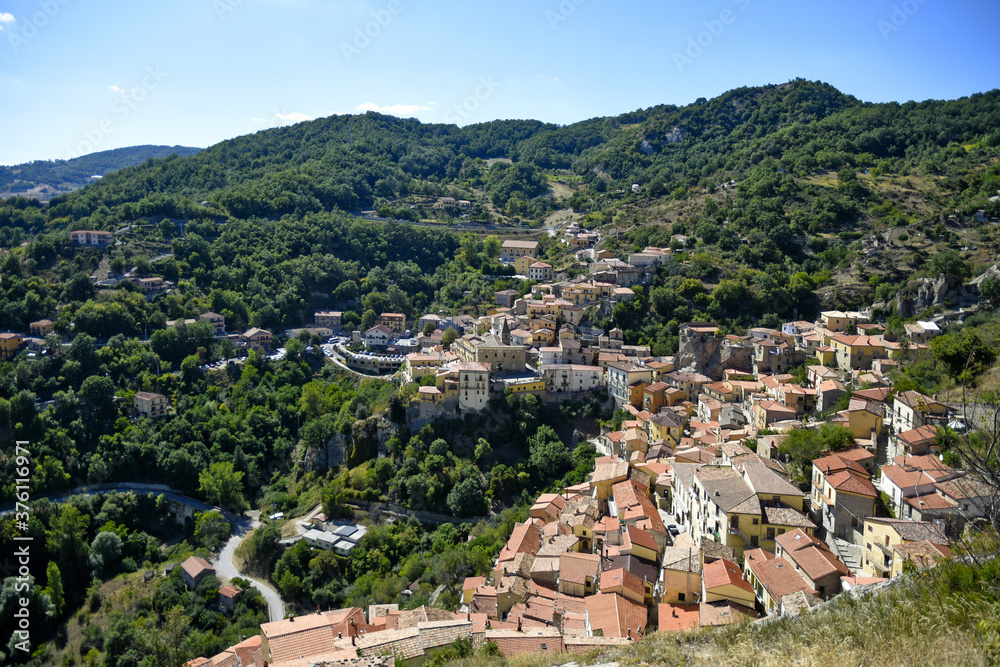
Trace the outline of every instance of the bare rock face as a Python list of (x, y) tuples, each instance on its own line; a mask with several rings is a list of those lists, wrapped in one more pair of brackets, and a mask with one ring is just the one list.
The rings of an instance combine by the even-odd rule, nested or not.
[(1000, 276), (1000, 259), (995, 264), (990, 267), (982, 274), (971, 281), (970, 286), (975, 286), (977, 293), (983, 282), (992, 277), (996, 277)]
[(721, 337), (699, 336), (686, 337), (682, 336), (677, 354), (675, 358), (675, 367), (686, 372), (698, 372), (713, 378), (721, 376), (722, 366), (722, 344), (723, 340)]
[(935, 279), (923, 278), (911, 282), (896, 297), (897, 312), (901, 318), (906, 319), (911, 317), (932, 307), (942, 308), (951, 306), (970, 305), (977, 303), (979, 299), (979, 283), (974, 281), (966, 286), (951, 276), (941, 275)]

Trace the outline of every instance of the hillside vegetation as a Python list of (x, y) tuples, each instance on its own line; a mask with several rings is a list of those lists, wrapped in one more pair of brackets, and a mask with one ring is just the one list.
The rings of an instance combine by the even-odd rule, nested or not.
[(41, 160), (10, 166), (0, 166), (0, 197), (7, 197), (16, 195), (36, 197), (44, 201), (58, 195), (79, 189), (93, 182), (95, 176), (101, 177), (123, 167), (137, 165), (151, 159), (166, 157), (173, 154), (184, 156), (196, 154), (200, 149), (181, 146), (161, 146), (143, 145), (98, 152), (67, 160)]

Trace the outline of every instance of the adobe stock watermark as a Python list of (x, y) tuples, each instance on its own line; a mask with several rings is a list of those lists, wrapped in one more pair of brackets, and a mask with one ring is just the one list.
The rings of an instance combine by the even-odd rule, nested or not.
[(30, 648), (31, 613), (29, 608), (30, 596), (26, 594), (34, 584), (34, 580), (30, 573), (32, 536), (24, 534), (29, 530), (30, 508), (30, 478), (32, 459), (28, 441), (15, 441), (14, 471), (16, 484), (15, 491), (15, 518), (14, 527), (20, 533), (12, 536), (16, 548), (13, 553), (17, 566), (15, 593), (25, 594), (17, 597), (16, 609), (12, 615), (15, 620), (16, 628), (14, 632), (13, 645), (17, 650), (28, 652)]
[(492, 76), (481, 76), (478, 84), (475, 88), (473, 93), (457, 103), (445, 112), (444, 117), (446, 121), (457, 125), (464, 121), (468, 120), (471, 115), (479, 109), (484, 102), (491, 98), (500, 85)]
[(112, 115), (101, 119), (93, 128), (83, 131), (83, 140), (73, 146), (67, 146), (67, 160), (97, 151), (107, 137), (113, 133), (119, 126), (116, 122), (121, 123), (127, 120), (135, 110), (139, 108), (160, 85), (169, 74), (159, 66), (148, 66), (139, 86), (127, 90), (123, 90), (116, 87), (111, 87), (119, 96), (111, 105)]
[[(685, 68), (701, 57), (706, 50), (710, 48), (725, 31), (727, 26), (734, 24), (739, 14), (730, 9), (724, 9), (716, 18), (703, 21), (705, 29), (692, 36), (687, 36), (687, 47), (682, 51), (674, 51), (673, 60), (679, 72), (683, 73)], [(751, 5), (751, 0), (730, 0), (741, 11), (745, 11)]]
[(559, 26), (567, 21), (576, 11), (578, 7), (586, 2), (586, 0), (562, 0), (555, 11), (549, 9), (545, 13), (545, 17), (549, 25), (551, 30), (556, 31)]
[[(16, 53), (31, 40), (35, 38), (59, 13), (64, 6), (72, 0), (40, 0), (37, 4), (38, 10), (34, 12), (25, 21), (5, 21), (8, 25), (0, 27), (12, 48)], [(10, 26), (9, 23), (16, 23)]]
[(244, 3), (244, 0), (213, 0), (212, 6), (218, 19), (223, 22), (226, 19), (227, 15), (232, 13)]
[(353, 41), (349, 42), (341, 42), (339, 46), (342, 53), (349, 64), (355, 56), (359, 55), (392, 23), (393, 19), (402, 12), (403, 6), (400, 0), (389, 0), (384, 9), (376, 10), (370, 13), (371, 19), (362, 26), (355, 26)]
[(884, 41), (888, 42), (891, 34), (901, 29), (920, 9), (929, 0), (906, 0), (900, 4), (893, 4), (891, 13), (888, 21), (884, 19), (878, 20), (876, 24), (882, 34)]

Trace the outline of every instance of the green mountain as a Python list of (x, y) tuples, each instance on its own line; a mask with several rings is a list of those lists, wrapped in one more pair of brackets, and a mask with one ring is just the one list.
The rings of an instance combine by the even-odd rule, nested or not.
[(196, 154), (201, 149), (181, 146), (163, 146), (143, 145), (98, 152), (67, 160), (42, 160), (11, 166), (0, 166), (0, 197), (8, 197), (17, 195), (37, 197), (42, 200), (47, 200), (57, 195), (79, 189), (93, 182), (96, 176), (102, 177), (121, 168), (140, 164), (151, 158), (162, 158), (174, 154), (185, 156)]

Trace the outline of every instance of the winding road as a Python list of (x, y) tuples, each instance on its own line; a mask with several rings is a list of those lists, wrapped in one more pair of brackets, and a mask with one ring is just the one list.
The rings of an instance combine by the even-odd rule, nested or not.
[(253, 586), (260, 592), (268, 604), (270, 621), (277, 621), (284, 619), (284, 604), (278, 592), (265, 583), (240, 572), (232, 561), (235, 550), (248, 533), (260, 525), (258, 520), (240, 517), (234, 525), (232, 535), (224, 547), (212, 562), (218, 576), (229, 578), (241, 577), (250, 581)]
[[(79, 487), (71, 491), (52, 495), (44, 494), (35, 498), (47, 498), (53, 502), (65, 502), (73, 495), (95, 495), (113, 492), (127, 492), (163, 494), (171, 501), (199, 511), (219, 510), (233, 524), (233, 533), (222, 550), (212, 561), (212, 565), (216, 570), (218, 576), (228, 578), (241, 577), (248, 580), (262, 595), (268, 604), (270, 621), (282, 620), (284, 616), (284, 604), (278, 592), (265, 583), (240, 572), (234, 565), (233, 556), (236, 548), (249, 532), (259, 525), (259, 521), (243, 516), (239, 517), (187, 496), (180, 492), (165, 485), (140, 483), (117, 483), (83, 487)], [(4, 507), (0, 515), (13, 511), (13, 507)]]

